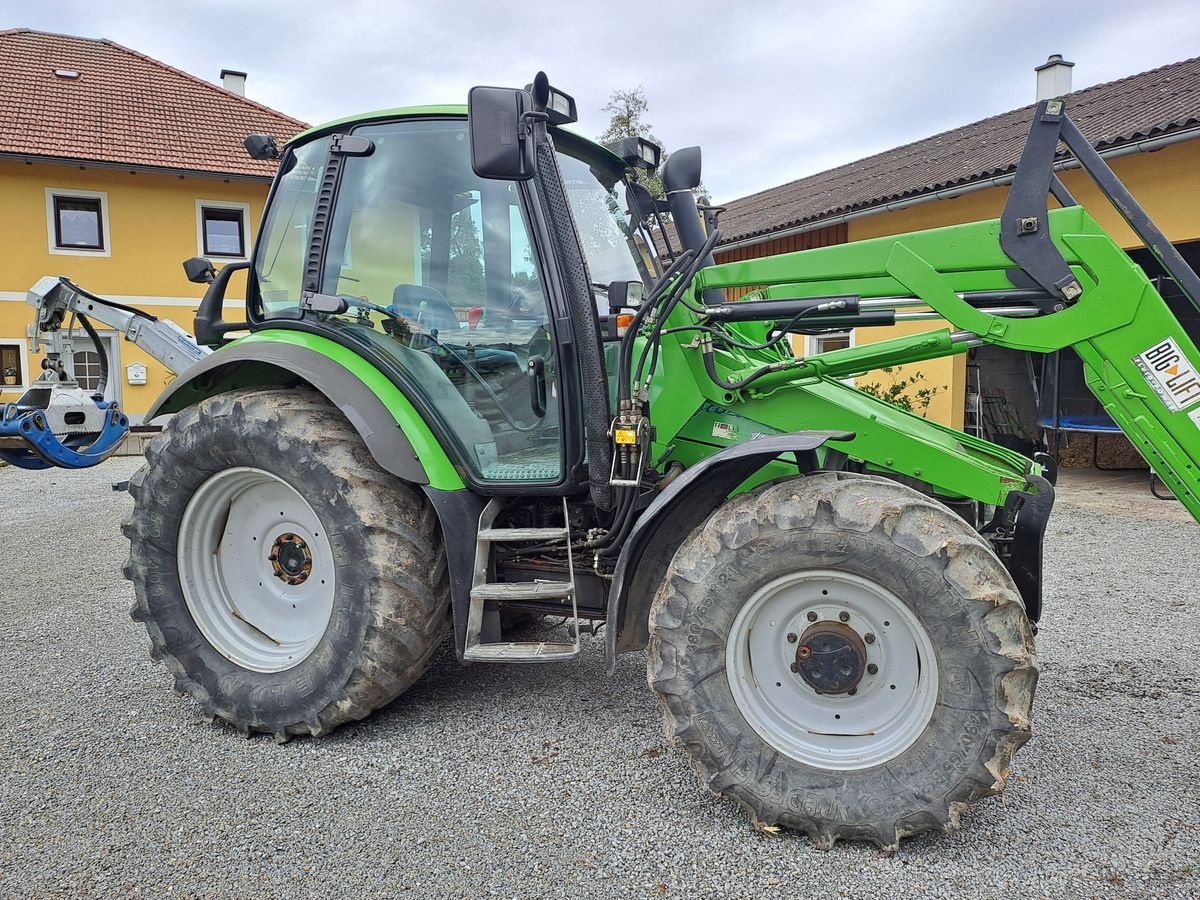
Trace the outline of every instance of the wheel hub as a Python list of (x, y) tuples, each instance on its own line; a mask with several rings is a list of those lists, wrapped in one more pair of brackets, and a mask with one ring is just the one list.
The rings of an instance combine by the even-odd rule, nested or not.
[(765, 583), (746, 600), (730, 627), (725, 653), (728, 684), (740, 711), (751, 728), (770, 745), (798, 762), (827, 770), (861, 770), (888, 762), (910, 747), (925, 730), (938, 700), (938, 665), (932, 642), (922, 623), (903, 599), (879, 582), (843, 570), (802, 569)]
[(187, 607), (200, 632), (214, 649), (239, 667), (262, 673), (282, 672), (300, 664), (319, 645), (331, 621), (336, 595), (337, 576), (333, 548), (322, 522), (303, 495), (282, 478), (259, 468), (239, 466), (214, 473), (195, 490), (184, 511), (179, 527), (177, 557), (181, 587)]
[(312, 553), (304, 539), (295, 533), (288, 532), (278, 535), (267, 558), (272, 564), (274, 575), (289, 585), (297, 585), (306, 581), (312, 571)]
[(862, 637), (849, 625), (839, 622), (822, 621), (810, 626), (800, 638), (796, 651), (796, 672), (813, 690), (828, 694), (843, 694), (856, 689), (863, 677), (867, 664), (867, 649)]

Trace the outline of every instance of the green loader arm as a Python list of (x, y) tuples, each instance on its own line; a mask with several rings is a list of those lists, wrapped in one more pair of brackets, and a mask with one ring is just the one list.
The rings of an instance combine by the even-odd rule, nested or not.
[[(855, 439), (838, 448), (870, 466), (924, 480), (940, 493), (1001, 505), (1011, 490), (1037, 490), (1027, 482), (1041, 470), (1020, 455), (906, 413), (850, 387), (839, 379), (874, 369), (952, 355), (984, 343), (1045, 354), (1070, 347), (1082, 358), (1088, 385), (1110, 415), (1196, 519), (1200, 513), (1200, 352), (1144, 273), (1078, 204), (1046, 212), (1046, 188), (1073, 204), (1052, 175), (1053, 150), (1066, 115), (1041, 105), (1004, 218), (702, 268), (690, 289), (693, 305), (700, 308), (705, 290), (754, 287), (749, 302), (851, 297), (909, 307), (915, 302), (941, 316), (951, 327), (796, 360), (781, 354), (772, 368), (742, 389), (713, 398), (780, 430), (797, 430), (816, 420), (823, 427), (855, 432)], [(1196, 278), (1102, 162), (1069, 142), (1089, 171), (1188, 294)], [(1023, 282), (1037, 283), (1045, 301), (1020, 319), (970, 302), (976, 295), (1030, 292)], [(725, 382), (735, 383), (762, 369), (762, 358), (728, 351), (713, 355)], [(688, 311), (677, 323), (703, 325), (705, 316)], [(1023, 228), (1038, 240), (1024, 243), (1010, 239)], [(1041, 211), (1025, 208), (1036, 195)], [(1052, 124), (1053, 136), (1037, 134)]]

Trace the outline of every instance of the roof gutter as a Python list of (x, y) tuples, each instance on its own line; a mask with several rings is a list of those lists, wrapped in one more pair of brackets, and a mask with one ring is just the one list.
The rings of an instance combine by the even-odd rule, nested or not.
[(83, 168), (92, 168), (114, 170), (192, 177), (228, 181), (242, 181), (264, 183), (270, 183), (273, 179), (273, 175), (255, 175), (243, 173), (232, 173), (168, 167), (64, 157), (42, 156), (25, 153), (10, 153), (0, 152), (0, 160), (7, 160), (30, 163), (76, 166)]
[[(895, 201), (818, 219), (796, 226), (718, 245), (716, 253), (731, 251), (817, 230), (885, 212), (895, 211), (939, 200), (950, 199), (979, 191), (1011, 184), (1015, 177), (1015, 172), (953, 186)], [(1101, 157), (1108, 160), (1138, 153), (1147, 153), (1200, 137), (1200, 128), (1193, 127), (1166, 135), (1123, 144), (1100, 152)], [(1054, 171), (1061, 171), (1080, 168), (1078, 160), (1073, 157), (1055, 162)]]

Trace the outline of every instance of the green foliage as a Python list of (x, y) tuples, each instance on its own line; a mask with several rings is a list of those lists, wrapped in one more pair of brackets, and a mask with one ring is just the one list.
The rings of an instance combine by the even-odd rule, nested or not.
[(926, 386), (923, 373), (919, 371), (906, 378), (901, 378), (897, 369), (893, 367), (882, 367), (879, 371), (888, 376), (888, 383), (874, 382), (854, 385), (860, 390), (906, 411), (926, 418), (929, 407), (936, 396), (948, 388), (944, 386)]
[[(597, 138), (601, 144), (632, 136), (638, 136), (654, 142), (662, 148), (661, 163), (665, 163), (669, 155), (667, 149), (653, 133), (653, 127), (646, 119), (649, 107), (643, 86), (639, 86), (631, 90), (614, 90), (603, 110), (610, 115), (609, 127)], [(653, 197), (662, 197), (664, 192), (661, 180), (657, 174), (638, 170), (635, 178), (647, 188)], [(702, 204), (712, 202), (702, 183), (695, 193)]]
[(459, 308), (485, 304), (485, 285), (482, 250), (479, 231), (471, 214), (472, 207), (468, 206), (455, 213), (451, 220), (450, 246), (447, 293), (452, 306)]

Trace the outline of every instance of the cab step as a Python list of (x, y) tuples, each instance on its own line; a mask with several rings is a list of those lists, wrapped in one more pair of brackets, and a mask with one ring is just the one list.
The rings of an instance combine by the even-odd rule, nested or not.
[(476, 662), (548, 662), (569, 660), (575, 658), (579, 652), (578, 645), (572, 644), (541, 642), (509, 642), (505, 643), (479, 644), (464, 653), (464, 659)]
[(487, 583), (471, 588), (471, 599), (504, 601), (509, 600), (543, 600), (564, 599), (573, 596), (573, 585), (568, 582), (507, 582), (503, 583)]
[(479, 540), (500, 542), (533, 541), (548, 541), (563, 540), (569, 537), (569, 530), (565, 528), (513, 528), (505, 529), (489, 528), (480, 530), (478, 534)]
[[(569, 527), (553, 528), (494, 528), (494, 523), (504, 504), (500, 498), (493, 498), (481, 513), (477, 537), (476, 558), (464, 642), (463, 660), (473, 662), (534, 663), (563, 661), (576, 658), (580, 652), (578, 616)], [(571, 600), (571, 617), (576, 620), (572, 644), (541, 641), (482, 641), (485, 614), (507, 601), (531, 601), (564, 600)], [(496, 582), (487, 580), (491, 569), (491, 550), (494, 543), (519, 541), (562, 542), (568, 554), (568, 568), (571, 580), (566, 582)], [(565, 497), (563, 503), (564, 523), (568, 522)], [(502, 636), (493, 624), (490, 634)]]

